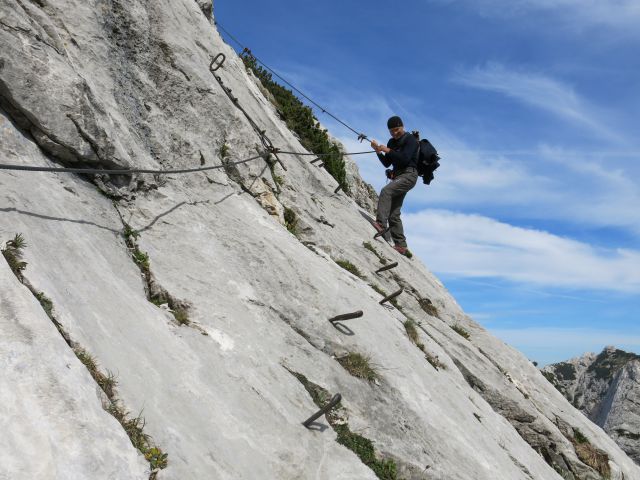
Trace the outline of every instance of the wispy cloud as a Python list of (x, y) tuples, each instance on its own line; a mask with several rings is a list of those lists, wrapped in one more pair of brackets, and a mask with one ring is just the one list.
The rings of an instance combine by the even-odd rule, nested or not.
[(499, 93), (533, 107), (546, 111), (564, 119), (587, 127), (594, 132), (610, 139), (620, 141), (620, 136), (599, 120), (603, 115), (577, 94), (571, 86), (545, 75), (535, 72), (520, 71), (508, 68), (499, 63), (489, 63), (484, 66), (470, 69), (458, 69), (452, 77), (452, 81), (458, 84)]
[(615, 250), (596, 248), (588, 244), (542, 231), (513, 226), (490, 218), (477, 215), (468, 215), (439, 210), (426, 210), (418, 213), (404, 215), (404, 222), (411, 239), (411, 246), (435, 272), (460, 277), (500, 278), (514, 282), (547, 287), (562, 287), (568, 289), (589, 289), (635, 293), (640, 292), (640, 251), (619, 249)]
[(493, 0), (434, 0), (440, 3), (459, 3), (463, 2), (469, 5), (482, 15), (496, 17), (515, 17), (535, 13), (553, 15), (559, 20), (563, 22), (567, 28), (578, 29), (601, 26), (612, 27), (618, 29), (623, 28), (629, 32), (637, 31), (637, 26), (640, 19), (640, 4), (635, 0)]

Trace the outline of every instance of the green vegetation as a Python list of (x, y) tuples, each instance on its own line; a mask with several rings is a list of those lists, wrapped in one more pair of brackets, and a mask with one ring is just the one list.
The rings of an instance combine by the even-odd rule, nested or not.
[(22, 234), (17, 233), (14, 238), (6, 242), (5, 248), (0, 250), (12, 271), (21, 282), (24, 280), (22, 272), (26, 269), (27, 263), (22, 260), (23, 250), (27, 245), (25, 240)]
[(187, 310), (184, 308), (178, 307), (172, 310), (174, 317), (178, 324), (183, 325), (189, 325), (190, 323)]
[(425, 357), (428, 362), (437, 370), (441, 369), (445, 370), (446, 369), (446, 365), (441, 362), (440, 361), (438, 356), (425, 352)]
[(429, 298), (420, 298), (418, 301), (421, 308), (429, 315), (434, 317), (438, 317), (438, 311), (436, 307)]
[[(341, 406), (325, 414), (328, 421), (337, 434), (336, 441), (353, 451), (361, 460), (367, 466), (382, 480), (397, 480), (397, 467), (394, 461), (389, 459), (379, 459), (375, 451), (373, 444), (370, 439), (358, 434), (351, 432), (347, 421), (341, 417), (345, 414)], [(331, 398), (329, 392), (321, 387), (311, 382), (303, 375), (290, 370), (288, 371), (297, 378), (305, 388), (316, 405), (321, 409)]]
[(289, 128), (299, 136), (301, 144), (308, 150), (318, 155), (322, 155), (323, 162), (326, 169), (336, 180), (347, 194), (350, 190), (346, 178), (345, 162), (340, 148), (334, 143), (330, 139), (326, 129), (322, 129), (311, 108), (304, 105), (292, 91), (282, 86), (273, 80), (272, 74), (259, 65), (254, 57), (246, 53), (242, 58), (247, 69), (252, 71), (261, 82), (264, 87), (272, 94), (275, 100), (277, 110)]
[(335, 260), (336, 264), (337, 264), (344, 269), (348, 271), (354, 275), (362, 279), (364, 276), (354, 264), (347, 260), (342, 260), (338, 259), (340, 260)]
[(616, 429), (616, 433), (619, 437), (620, 436), (634, 440), (639, 440), (640, 438), (640, 434), (638, 434), (624, 430), (625, 429)]
[(372, 382), (378, 379), (379, 375), (370, 363), (370, 357), (354, 352), (350, 352), (346, 356), (340, 357), (336, 359), (343, 367), (348, 372), (355, 377), (364, 379), (368, 381)]
[[(150, 437), (144, 433), (145, 420), (140, 413), (137, 417), (131, 418), (128, 417), (129, 413), (123, 407), (116, 394), (116, 389), (117, 383), (113, 374), (109, 372), (105, 375), (99, 369), (96, 361), (86, 350), (77, 346), (72, 349), (77, 357), (83, 364), (109, 400), (109, 404), (106, 409), (120, 423), (130, 439), (132, 445), (140, 451), (150, 463), (152, 470), (162, 469), (167, 466), (167, 454), (164, 454), (159, 447), (151, 444)], [(155, 478), (155, 474), (152, 474), (151, 478)]]
[(603, 351), (597, 356), (595, 361), (591, 364), (587, 370), (589, 372), (595, 373), (596, 378), (599, 379), (611, 380), (615, 374), (619, 370), (630, 361), (636, 359), (640, 359), (640, 356), (617, 349), (612, 352), (608, 350)]
[(379, 294), (386, 298), (387, 294), (380, 286), (379, 286), (375, 284), (369, 284), (370, 287)]
[(542, 375), (557, 389), (558, 389), (558, 382), (556, 377), (554, 373), (547, 371), (541, 371)]
[(595, 470), (606, 480), (611, 479), (611, 473), (609, 465), (609, 458), (607, 453), (594, 447), (583, 433), (576, 428), (574, 431), (574, 435), (573, 439), (570, 439), (573, 443), (576, 454), (581, 461)]
[(375, 454), (375, 450), (371, 441), (367, 438), (358, 434), (351, 432), (348, 426), (344, 424), (334, 425), (334, 429), (338, 435), (337, 441), (354, 452), (361, 460), (366, 465), (371, 468), (378, 478), (385, 480), (397, 480), (397, 466), (393, 460), (382, 459), (378, 459)]
[(366, 241), (368, 242), (363, 242), (363, 244), (364, 248), (368, 250), (374, 254), (379, 260), (382, 265), (383, 263), (383, 265), (387, 263), (387, 261), (377, 250), (372, 244), (373, 243)]
[(45, 292), (39, 292), (35, 294), (36, 299), (38, 300), (45, 312), (49, 318), (52, 318), (53, 314), (53, 304), (51, 300), (43, 293)]
[(562, 380), (576, 380), (576, 370), (573, 364), (563, 362), (555, 366), (555, 370), (556, 374), (560, 376)]
[(457, 324), (456, 325), (450, 326), (454, 331), (463, 337), (468, 340), (470, 337), (470, 333), (461, 326)]
[(150, 262), (148, 254), (140, 250), (137, 244), (137, 240), (139, 236), (139, 232), (135, 231), (131, 226), (124, 222), (123, 236), (127, 247), (131, 253), (131, 257), (138, 266), (148, 282), (150, 275)]
[(284, 207), (284, 215), (285, 225), (288, 231), (294, 235), (297, 235), (298, 231), (297, 232), (298, 221), (297, 216), (293, 210), (287, 207)]
[(419, 337), (418, 332), (416, 326), (416, 322), (412, 319), (407, 319), (404, 323), (405, 330), (408, 336), (414, 344), (418, 345), (419, 343)]
[(220, 159), (224, 161), (229, 155), (230, 148), (228, 146), (226, 137), (223, 137), (222, 142), (218, 150), (218, 154), (220, 158)]

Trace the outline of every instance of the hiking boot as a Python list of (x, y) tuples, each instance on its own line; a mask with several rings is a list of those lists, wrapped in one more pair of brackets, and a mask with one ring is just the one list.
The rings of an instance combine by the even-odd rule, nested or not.
[(383, 232), (387, 229), (379, 222), (376, 221), (372, 223), (373, 227), (375, 228), (378, 233)]
[(407, 247), (404, 247), (400, 245), (396, 244), (393, 248), (399, 253), (404, 256), (411, 258), (412, 256), (411, 252), (409, 251)]

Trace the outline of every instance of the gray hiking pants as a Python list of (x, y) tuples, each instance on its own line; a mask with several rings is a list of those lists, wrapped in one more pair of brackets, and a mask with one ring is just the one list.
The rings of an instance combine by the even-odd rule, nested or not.
[(377, 221), (382, 225), (386, 227), (388, 222), (390, 229), (390, 234), (395, 244), (403, 247), (407, 247), (406, 238), (404, 234), (401, 218), (401, 208), (405, 197), (408, 191), (412, 189), (416, 184), (418, 176), (417, 171), (413, 168), (409, 168), (385, 186), (380, 193), (377, 211)]

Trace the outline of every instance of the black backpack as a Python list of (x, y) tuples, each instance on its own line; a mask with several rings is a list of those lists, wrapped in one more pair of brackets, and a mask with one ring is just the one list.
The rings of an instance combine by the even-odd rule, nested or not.
[(420, 140), (419, 133), (418, 131), (413, 131), (412, 133), (419, 142), (419, 146), (417, 164), (417, 169), (418, 175), (422, 177), (424, 184), (429, 185), (434, 178), (434, 171), (440, 166), (439, 162), (440, 158), (434, 146), (426, 139)]

